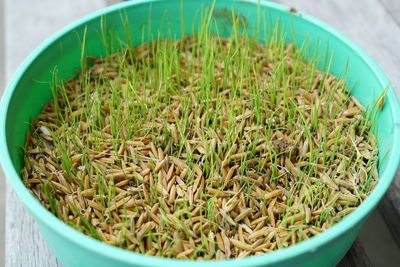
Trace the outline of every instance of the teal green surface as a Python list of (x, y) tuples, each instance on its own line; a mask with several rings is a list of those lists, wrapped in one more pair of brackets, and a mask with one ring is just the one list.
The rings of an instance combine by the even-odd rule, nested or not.
[[(367, 217), (377, 204), (389, 186), (395, 174), (400, 158), (400, 139), (399, 104), (393, 89), (389, 86), (388, 96), (383, 109), (376, 121), (376, 129), (378, 137), (380, 165), (379, 169), (380, 179), (375, 189), (362, 205), (342, 221), (322, 234), (288, 248), (258, 256), (253, 256), (238, 260), (214, 261), (190, 261), (165, 259), (137, 254), (104, 244), (82, 234), (63, 223), (44, 208), (30, 193), (22, 183), (19, 173), (23, 164), (21, 148), (24, 144), (30, 120), (39, 114), (43, 105), (52, 98), (49, 83), (56, 67), (61, 77), (66, 78), (74, 74), (80, 67), (82, 35), (86, 31), (85, 54), (97, 56), (105, 55), (100, 36), (101, 25), (117, 34), (125, 35), (120, 17), (129, 18), (131, 41), (136, 44), (147, 38), (160, 30), (165, 33), (172, 28), (172, 34), (178, 38), (183, 25), (187, 34), (198, 25), (201, 8), (212, 5), (212, 0), (195, 0), (185, 1), (181, 12), (182, 1), (142, 1), (138, 0), (119, 4), (99, 11), (68, 26), (44, 42), (27, 58), (14, 75), (5, 92), (0, 105), (0, 160), (8, 181), (35, 219), (43, 236), (60, 261), (65, 266), (235, 266), (333, 266), (341, 259), (353, 242)], [(286, 33), (287, 40), (301, 44), (306, 40), (310, 47), (309, 52), (317, 54), (326, 59), (333, 53), (333, 58), (330, 72), (342, 77), (346, 68), (348, 77), (347, 82), (352, 94), (358, 98), (363, 105), (371, 105), (382, 90), (389, 85), (387, 78), (367, 54), (346, 37), (331, 27), (305, 14), (291, 14), (286, 7), (262, 0), (260, 10), (265, 16), (262, 23), (274, 25), (279, 21), (282, 32)], [(223, 34), (228, 34), (230, 28), (224, 14), (233, 7), (247, 23), (249, 29), (257, 23), (258, 1), (242, 1), (226, 0), (216, 2), (214, 14)], [(326, 67), (326, 60), (320, 60), (321, 68)]]

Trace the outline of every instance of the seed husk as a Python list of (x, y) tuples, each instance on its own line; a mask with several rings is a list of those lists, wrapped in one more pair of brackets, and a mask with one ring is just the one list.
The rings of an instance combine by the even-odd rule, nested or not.
[[(350, 98), (344, 82), (329, 74), (319, 71), (314, 63), (302, 62), (300, 51), (294, 44), (284, 45), (283, 40), (263, 45), (250, 37), (222, 38), (210, 34), (202, 36), (194, 34), (181, 40), (160, 40), (123, 50), (103, 58), (91, 58), (93, 65), (87, 65), (74, 77), (58, 88), (59, 93), (32, 123), (25, 147), (25, 166), (22, 171), (23, 181), (44, 206), (64, 221), (86, 234), (112, 245), (144, 254), (183, 259), (219, 259), (238, 258), (277, 250), (317, 235), (353, 211), (371, 192), (378, 180), (376, 139), (367, 120), (367, 111), (355, 97)], [(379, 109), (385, 101), (382, 95), (377, 104)]]

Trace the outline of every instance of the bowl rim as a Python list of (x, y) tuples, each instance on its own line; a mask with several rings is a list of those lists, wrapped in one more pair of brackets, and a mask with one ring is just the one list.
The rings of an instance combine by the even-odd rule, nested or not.
[[(390, 106), (394, 127), (394, 138), (393, 149), (381, 179), (373, 191), (359, 207), (341, 221), (322, 233), (309, 239), (283, 249), (256, 256), (249, 256), (241, 259), (237, 259), (200, 261), (171, 259), (151, 256), (129, 251), (106, 244), (92, 238), (74, 229), (63, 222), (41, 205), (25, 186), (14, 167), (9, 154), (6, 137), (6, 123), (8, 108), (16, 86), (30, 65), (46, 48), (72, 30), (102, 16), (122, 9), (127, 7), (155, 2), (162, 2), (167, 0), (138, 0), (120, 3), (101, 9), (71, 23), (52, 35), (34, 49), (19, 67), (10, 80), (6, 88), (0, 103), (0, 146), (2, 150), (0, 161), (9, 183), (22, 201), (34, 217), (53, 231), (81, 247), (89, 250), (93, 253), (103, 255), (120, 263), (130, 264), (139, 263), (143, 266), (185, 266), (189, 263), (194, 266), (210, 266), (216, 263), (220, 266), (235, 266), (271, 264), (290, 259), (300, 255), (315, 251), (318, 247), (325, 244), (355, 227), (360, 223), (361, 219), (367, 216), (378, 203), (390, 185), (395, 175), (400, 159), (400, 118), (395, 115), (400, 113), (400, 108), (398, 100), (393, 88), (389, 86), (387, 102)], [(389, 84), (388, 79), (380, 68), (365, 51), (338, 30), (315, 18), (302, 12), (297, 12), (303, 19), (325, 31), (352, 49), (373, 72), (383, 87)], [(268, 1), (261, 1), (260, 5), (280, 11), (287, 11), (289, 7)], [(233, 2), (239, 2), (257, 4), (259, 0), (229, 0)]]

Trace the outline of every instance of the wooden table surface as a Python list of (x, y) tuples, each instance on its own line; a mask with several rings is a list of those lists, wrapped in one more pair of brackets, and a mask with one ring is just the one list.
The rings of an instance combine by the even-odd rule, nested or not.
[[(340, 30), (361, 46), (382, 68), (389, 78), (400, 97), (400, 16), (400, 0), (361, 0), (357, 1), (335, 0), (282, 0), (277, 1), (318, 18)], [(44, 39), (66, 24), (86, 14), (105, 6), (110, 2), (117, 1), (93, 0), (60, 0), (56, 1), (46, 0), (5, 0), (5, 18), (6, 78), (9, 78), (29, 52)], [(339, 265), (344, 266), (396, 266), (400, 261), (400, 176), (398, 176), (379, 206), (379, 211), (375, 211), (367, 223), (356, 242)], [(17, 266), (60, 266), (55, 257), (42, 239), (36, 225), (11, 188), (7, 185), (6, 204), (6, 256), (5, 260), (6, 266), (12, 267)]]

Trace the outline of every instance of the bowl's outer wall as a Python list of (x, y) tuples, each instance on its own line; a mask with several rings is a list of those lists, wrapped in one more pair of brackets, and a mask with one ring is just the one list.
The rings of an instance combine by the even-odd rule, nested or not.
[[(133, 265), (122, 260), (116, 259), (110, 259), (108, 255), (94, 253), (93, 251), (83, 250), (72, 240), (59, 235), (54, 229), (48, 227), (40, 222), (40, 220), (35, 220), (38, 222), (41, 233), (45, 238), (49, 246), (53, 251), (63, 266), (80, 266), (84, 267), (88, 266), (105, 267), (115, 266), (124, 267), (132, 266), (143, 267), (151, 266), (147, 261), (138, 261)], [(275, 266), (290, 267), (330, 266), (335, 266), (344, 255), (350, 247), (357, 236), (361, 228), (362, 223), (352, 230), (337, 237), (326, 245), (307, 252), (298, 257), (293, 257), (270, 265), (267, 261), (260, 261), (250, 265), (244, 264), (239, 266)], [(165, 264), (155, 265), (153, 266), (169, 266), (166, 262)], [(221, 266), (215, 261), (213, 267)], [(191, 266), (189, 262), (183, 266)]]
[[(20, 147), (24, 146), (26, 133), (29, 128), (29, 121), (39, 114), (44, 104), (52, 98), (49, 84), (52, 80), (52, 73), (55, 69), (63, 80), (80, 68), (81, 60), (81, 44), (85, 42), (85, 55), (101, 56), (105, 55), (100, 36), (101, 26), (110, 29), (123, 36), (125, 31), (120, 17), (129, 18), (129, 30), (134, 44), (141, 43), (143, 35), (146, 40), (149, 36), (149, 17), (154, 34), (160, 29), (166, 33), (170, 28), (178, 38), (182, 30), (180, 22), (183, 17), (186, 34), (197, 27), (201, 7), (208, 6), (214, 1), (191, 0), (185, 2), (181, 13), (182, 1), (154, 1), (150, 4), (143, 1), (134, 1), (113, 7), (82, 20), (76, 26), (60, 33), (37, 49), (15, 76), (6, 91), (14, 91), (9, 101), (2, 100), (2, 110), (7, 112), (2, 131), (6, 130), (6, 142), (12, 164), (7, 165), (9, 160), (8, 155), (2, 155), (2, 163), (10, 183), (33, 215), (40, 228), (42, 234), (61, 262), (66, 266), (161, 266), (216, 265), (212, 261), (200, 262), (191, 262), (168, 260), (131, 253), (112, 247), (91, 239), (61, 224), (38, 203), (23, 185), (17, 175), (23, 164), (23, 157)], [(307, 52), (322, 55), (334, 53), (333, 59), (326, 57), (320, 64), (321, 68), (327, 68), (329, 62), (330, 72), (338, 76), (343, 76), (346, 69), (348, 76), (348, 84), (352, 94), (358, 98), (363, 105), (371, 105), (379, 94), (387, 84), (387, 80), (380, 70), (362, 51), (333, 29), (306, 15), (292, 14), (281, 6), (273, 4), (263, 4), (258, 11), (257, 1), (252, 2), (230, 1), (217, 1), (215, 8), (217, 10), (215, 18), (228, 35), (230, 27), (224, 17), (233, 6), (238, 14), (247, 20), (249, 29), (256, 24), (258, 12), (265, 15), (263, 22), (273, 25), (278, 21), (288, 40), (301, 44), (307, 39), (310, 48)], [(220, 261), (217, 266), (271, 266), (277, 264), (281, 266), (331, 266), (337, 263), (352, 244), (368, 214), (373, 210), (392, 180), (399, 158), (395, 153), (398, 136), (398, 123), (393, 114), (399, 110), (397, 99), (390, 89), (388, 99), (378, 118), (378, 135), (380, 154), (380, 175), (381, 179), (373, 193), (356, 211), (329, 230), (315, 237), (294, 246), (272, 253), (240, 260)], [(193, 18), (198, 20), (193, 25)], [(105, 15), (101, 20), (100, 15)]]

